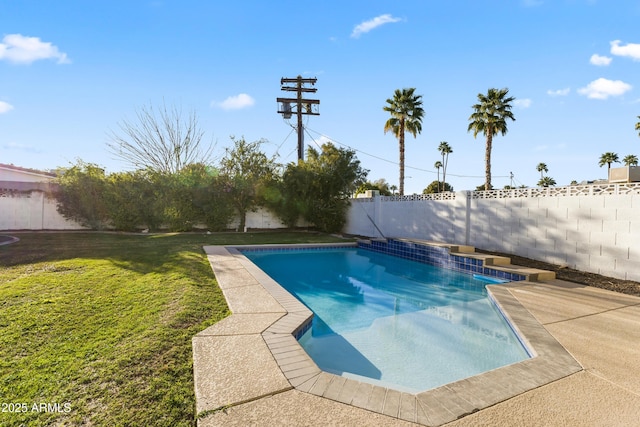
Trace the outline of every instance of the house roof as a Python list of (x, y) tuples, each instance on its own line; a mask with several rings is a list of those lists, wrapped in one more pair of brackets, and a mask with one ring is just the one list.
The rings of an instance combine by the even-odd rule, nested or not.
[(29, 174), (38, 175), (49, 178), (55, 178), (56, 176), (55, 174), (35, 169), (20, 167), (8, 164), (4, 164), (0, 163), (0, 169), (10, 170), (15, 171), (21, 172)]

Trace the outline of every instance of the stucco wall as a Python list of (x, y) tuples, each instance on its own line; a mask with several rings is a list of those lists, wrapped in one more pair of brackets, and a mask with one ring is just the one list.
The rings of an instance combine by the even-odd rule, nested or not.
[(376, 237), (380, 235), (365, 214), (370, 216), (386, 237), (407, 237), (469, 245), (484, 249), (510, 253), (618, 278), (640, 281), (640, 184), (610, 185), (598, 187), (571, 187), (556, 189), (532, 189), (512, 191), (446, 193), (449, 199), (393, 198), (356, 199), (352, 203), (345, 232), (355, 234)]
[(44, 192), (38, 191), (33, 191), (26, 193), (5, 192), (0, 193), (0, 230), (65, 230), (84, 229), (81, 225), (73, 221), (69, 221), (57, 212), (55, 200), (46, 197)]
[[(254, 212), (247, 212), (246, 219), (246, 227), (249, 229), (269, 229), (288, 228), (275, 214), (264, 208), (259, 208)], [(232, 229), (236, 229), (240, 222), (238, 217), (231, 222), (229, 226)], [(299, 227), (306, 227), (310, 225), (303, 221), (299, 221), (297, 225)]]
[[(78, 230), (86, 228), (74, 221), (67, 220), (57, 212), (55, 199), (47, 198), (42, 191), (20, 192), (5, 191), (0, 191), (0, 230)], [(286, 227), (276, 216), (267, 210), (261, 208), (254, 212), (247, 212), (246, 225), (248, 229), (274, 229)], [(239, 219), (235, 219), (229, 226), (231, 229), (238, 227)], [(309, 225), (304, 222), (300, 222), (297, 226), (304, 227)]]

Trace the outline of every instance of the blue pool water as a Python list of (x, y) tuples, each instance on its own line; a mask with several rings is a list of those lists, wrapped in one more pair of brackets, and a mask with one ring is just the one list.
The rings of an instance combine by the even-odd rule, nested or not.
[(485, 287), (487, 281), (482, 278), (376, 252), (355, 248), (278, 250), (243, 251), (243, 254), (314, 312), (312, 328), (298, 341), (320, 368), (328, 372), (376, 384), (389, 385), (408, 391), (425, 390), (529, 358), (528, 354), (500, 312), (488, 298)]

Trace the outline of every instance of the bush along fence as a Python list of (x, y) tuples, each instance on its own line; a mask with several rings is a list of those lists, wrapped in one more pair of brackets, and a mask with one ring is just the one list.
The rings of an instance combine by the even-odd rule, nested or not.
[[(244, 144), (226, 154), (232, 157), (219, 169), (203, 164), (189, 164), (176, 173), (166, 173), (148, 169), (108, 174), (100, 166), (82, 162), (61, 171), (49, 191), (37, 193), (42, 200), (41, 206), (31, 203), (36, 193), (32, 191), (13, 198), (3, 200), (3, 217), (0, 229), (54, 229), (83, 228), (95, 230), (150, 231), (189, 231), (199, 229), (222, 231), (232, 229), (296, 227), (311, 225), (324, 232), (339, 232), (344, 226), (349, 205), (349, 197), (366, 175), (351, 151), (324, 144), (321, 152), (309, 147), (306, 161), (287, 164), (282, 173), (262, 155)], [(44, 208), (47, 199), (46, 207), (55, 206), (57, 215)], [(254, 224), (247, 222), (252, 215)]]
[[(49, 194), (41, 191), (17, 192), (0, 191), (0, 231), (6, 231), (75, 230), (91, 230), (91, 227), (83, 225), (79, 222), (65, 218), (57, 209), (58, 201)], [(264, 208), (260, 208), (247, 213), (245, 226), (247, 230), (254, 229), (278, 229), (287, 227), (274, 213)], [(237, 231), (246, 231), (239, 228), (240, 220), (236, 217), (232, 217), (226, 225), (224, 230)], [(194, 223), (192, 230), (208, 231), (207, 225), (203, 223)], [(304, 221), (298, 221), (297, 227), (310, 227), (311, 225)], [(136, 226), (135, 231), (147, 230), (145, 225)], [(116, 230), (107, 223), (103, 229), (108, 230)], [(160, 226), (159, 231), (169, 230), (169, 226)]]

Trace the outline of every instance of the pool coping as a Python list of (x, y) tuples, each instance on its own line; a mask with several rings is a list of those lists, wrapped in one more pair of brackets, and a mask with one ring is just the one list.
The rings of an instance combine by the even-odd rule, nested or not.
[[(490, 297), (498, 306), (530, 352), (533, 358), (418, 393), (411, 393), (322, 372), (295, 339), (309, 327), (312, 315), (311, 311), (244, 256), (239, 249), (336, 247), (355, 246), (355, 243), (326, 244), (205, 246), (205, 251), (232, 313), (230, 317), (200, 333), (194, 337), (194, 374), (197, 413), (202, 415), (271, 395), (293, 389), (403, 420), (426, 425), (441, 425), (488, 407), (528, 391), (581, 371), (582, 367), (509, 291), (509, 288), (532, 284), (526, 281), (487, 286)], [(238, 371), (220, 372), (224, 367), (216, 366), (217, 371), (200, 362), (212, 359), (198, 356), (207, 350), (221, 356), (227, 355), (221, 345), (229, 344), (228, 356), (232, 358), (240, 352), (234, 347), (242, 336), (242, 345), (255, 346), (253, 350), (244, 348)], [(253, 319), (258, 321), (250, 328), (237, 326), (238, 319), (251, 323)], [(258, 385), (259, 380), (269, 378), (268, 385)], [(246, 341), (247, 335), (261, 338)], [(250, 368), (253, 358), (259, 366)], [(206, 343), (215, 341), (214, 349)]]

